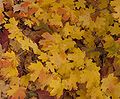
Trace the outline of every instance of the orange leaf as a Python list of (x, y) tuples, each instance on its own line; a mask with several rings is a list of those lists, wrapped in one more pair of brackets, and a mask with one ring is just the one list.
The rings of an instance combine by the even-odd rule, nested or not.
[(32, 3), (28, 1), (24, 2), (21, 4), (21, 7), (26, 8)]
[(64, 14), (62, 18), (63, 18), (64, 21), (68, 21), (70, 17), (68, 14)]
[(26, 88), (20, 87), (17, 91), (11, 98), (12, 99), (25, 99), (26, 94), (25, 93), (26, 90), (24, 89)]
[(40, 5), (43, 1), (44, 0), (37, 0), (37, 1)]
[(12, 62), (8, 61), (10, 60), (0, 59), (0, 68), (9, 67), (7, 66), (12, 66)]
[(0, 14), (0, 23), (1, 23), (4, 17), (4, 16), (1, 12)]
[(58, 8), (57, 12), (59, 15), (63, 15), (66, 14), (67, 11), (63, 8)]
[(38, 9), (36, 8), (32, 8), (28, 10), (28, 15), (31, 15), (35, 13)]
[(50, 75), (45, 72), (46, 71), (42, 69), (40, 72), (38, 82), (39, 80), (40, 84), (46, 84), (50, 77)]
[(29, 15), (23, 12), (20, 12), (19, 15), (19, 17), (24, 17), (24, 18), (28, 16)]

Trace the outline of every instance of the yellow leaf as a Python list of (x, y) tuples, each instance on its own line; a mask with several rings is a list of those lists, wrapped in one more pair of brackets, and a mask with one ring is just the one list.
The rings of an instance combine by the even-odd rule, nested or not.
[[(79, 82), (80, 81), (80, 75), (82, 74), (78, 70), (73, 71), (71, 70), (71, 71), (68, 77), (63, 80), (62, 80), (62, 83), (63, 83), (64, 87), (66, 90), (71, 90), (73, 89), (76, 90), (78, 87), (77, 87), (77, 82)], [(69, 77), (69, 78), (68, 78)]]
[(5, 76), (6, 78), (15, 77), (13, 76), (18, 76), (18, 72), (17, 68), (13, 67), (9, 67), (5, 68), (2, 68), (1, 71), (1, 75)]
[(93, 60), (87, 59), (86, 60), (85, 64), (86, 62), (86, 66), (84, 70), (82, 71), (81, 72), (81, 76), (80, 74), (81, 77), (80, 82), (83, 83), (87, 82), (86, 88), (91, 89), (91, 88), (99, 86), (100, 81), (100, 77), (99, 70), (100, 68), (96, 66), (96, 64), (91, 61)]
[(120, 8), (119, 3), (120, 5), (120, 0), (114, 0), (110, 2), (111, 6), (115, 7), (114, 8), (115, 13), (113, 13), (113, 17), (119, 20), (118, 21), (120, 24)]
[(102, 83), (101, 87), (104, 92), (107, 91), (107, 88), (112, 88), (117, 82), (118, 84), (118, 80), (116, 76), (115, 78), (113, 74), (109, 74), (107, 78), (102, 79)]
[(56, 1), (54, 0), (43, 0), (41, 5), (40, 6), (44, 7), (48, 6)]
[(62, 17), (60, 15), (56, 14), (52, 14), (52, 19), (49, 19), (50, 25), (53, 25), (63, 27), (62, 20), (61, 21)]
[(56, 68), (55, 64), (54, 66), (51, 62), (46, 62), (46, 68), (52, 72), (56, 71), (54, 69)]
[(68, 37), (66, 36), (70, 36), (74, 39), (82, 39), (82, 37), (85, 31), (83, 30), (80, 31), (80, 28), (75, 26), (72, 26), (67, 22), (64, 27), (63, 30), (63, 36)]
[(57, 80), (51, 80), (50, 85), (49, 85), (52, 89), (50, 92), (51, 95), (53, 96), (57, 95), (57, 97), (60, 97), (62, 95), (63, 91), (63, 86), (60, 79), (55, 79)]
[(102, 79), (102, 83), (101, 88), (103, 91), (103, 93), (104, 91), (106, 95), (110, 96), (114, 99), (119, 99), (120, 95), (119, 93), (120, 91), (120, 83), (117, 77), (116, 78), (113, 74), (109, 74), (107, 78)]
[(76, 6), (74, 6), (78, 8), (77, 9), (81, 8), (85, 8), (85, 5), (86, 1), (84, 0), (78, 0), (78, 2), (75, 2)]
[(27, 87), (29, 83), (30, 77), (30, 75), (25, 75), (21, 77), (20, 78), (20, 85), (23, 86)]
[(41, 52), (41, 54), (38, 58), (42, 60), (42, 62), (46, 62), (48, 59), (48, 55), (45, 53)]
[(110, 26), (110, 31), (112, 35), (119, 35), (120, 34), (120, 30), (119, 25), (116, 21), (114, 24), (114, 26)]
[(33, 82), (39, 77), (40, 72), (43, 67), (42, 63), (38, 61), (37, 63), (31, 63), (28, 67), (29, 71), (31, 72), (30, 75), (30, 81), (34, 81)]
[(25, 20), (24, 24), (29, 26), (31, 28), (33, 24), (34, 23), (30, 20), (26, 19)]
[(73, 64), (75, 67), (84, 68), (84, 63), (85, 53), (80, 50), (81, 49), (75, 48), (72, 50), (74, 52), (72, 54), (68, 54), (67, 59), (68, 57), (69, 62), (70, 61), (72, 60), (74, 64)]
[(9, 38), (17, 40), (21, 45), (22, 49), (25, 50), (29, 50), (29, 47), (33, 48), (34, 53), (40, 55), (41, 52), (38, 48), (37, 44), (32, 41), (31, 39), (26, 37), (17, 26), (18, 22), (19, 21), (16, 21), (14, 17), (9, 19), (10, 23), (6, 24), (5, 23), (5, 28), (9, 30), (8, 31), (12, 34), (9, 35)]
[(11, 96), (18, 90), (19, 86), (13, 85), (15, 86), (10, 86), (11, 90), (10, 88), (7, 92), (8, 97), (9, 96)]
[(6, 82), (2, 80), (0, 80), (0, 99), (2, 99), (2, 94), (6, 94), (8, 89), (9, 89), (9, 85), (4, 83)]
[(6, 52), (4, 55), (4, 57), (9, 59), (12, 63), (13, 67), (17, 67), (19, 63), (18, 64), (19, 60), (19, 59), (13, 51), (9, 52)]

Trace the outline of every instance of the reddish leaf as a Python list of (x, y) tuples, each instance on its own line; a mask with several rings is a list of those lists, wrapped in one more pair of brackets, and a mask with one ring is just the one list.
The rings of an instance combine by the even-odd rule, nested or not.
[(12, 5), (10, 1), (8, 0), (7, 1), (3, 3), (4, 7), (4, 11), (12, 11), (13, 7), (12, 9)]
[(3, 49), (7, 50), (8, 49), (8, 45), (9, 41), (8, 36), (9, 32), (5, 29), (4, 28), (3, 32), (0, 32), (0, 44), (1, 44)]
[(44, 90), (38, 90), (36, 91), (38, 95), (38, 99), (56, 99), (56, 97), (52, 96), (50, 96), (49, 92), (48, 92)]
[(0, 23), (1, 23), (4, 17), (4, 16), (1, 12), (0, 14)]
[(101, 75), (101, 77), (105, 77), (108, 73), (108, 66), (105, 66), (101, 67), (100, 73)]

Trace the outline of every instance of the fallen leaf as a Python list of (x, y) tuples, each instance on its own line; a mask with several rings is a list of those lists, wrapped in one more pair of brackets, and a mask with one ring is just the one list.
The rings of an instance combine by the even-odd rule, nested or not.
[(26, 94), (25, 93), (25, 88), (21, 87), (17, 90), (17, 92), (10, 98), (13, 99), (25, 99)]
[(38, 9), (36, 8), (32, 8), (28, 10), (28, 14), (29, 16), (35, 13), (35, 11), (36, 13)]
[(44, 90), (38, 90), (36, 91), (38, 95), (38, 99), (56, 99), (56, 97), (52, 96), (50, 96), (49, 92)]
[(2, 59), (0, 59), (0, 68), (4, 68), (10, 66), (12, 66), (12, 62), (8, 60)]
[(120, 44), (120, 38), (117, 39), (119, 40), (115, 41)]
[(29, 6), (31, 3), (32, 2), (26, 1), (22, 3), (21, 6), (21, 7), (25, 8)]
[(2, 29), (4, 30), (0, 32), (0, 44), (1, 44), (3, 49), (5, 49), (5, 52), (8, 48), (8, 45), (9, 41), (8, 36), (9, 32), (5, 29)]

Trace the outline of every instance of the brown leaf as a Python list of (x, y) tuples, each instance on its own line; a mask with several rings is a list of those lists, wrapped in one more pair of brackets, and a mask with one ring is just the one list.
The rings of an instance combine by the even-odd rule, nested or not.
[(7, 0), (3, 3), (4, 7), (4, 11), (12, 11), (13, 7), (12, 9), (12, 4), (11, 0)]
[(103, 66), (100, 71), (100, 72), (102, 78), (106, 76), (108, 73), (108, 66)]
[(8, 36), (9, 32), (5, 29), (2, 29), (4, 30), (0, 32), (0, 44), (1, 44), (3, 49), (5, 49), (5, 52), (8, 48), (9, 41)]
[(38, 95), (38, 99), (58, 99), (54, 96), (50, 96), (49, 92), (44, 90), (38, 90), (36, 91)]

